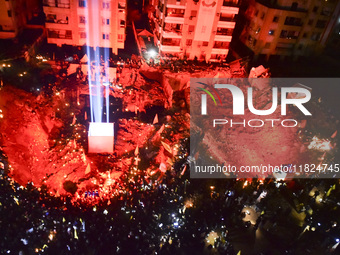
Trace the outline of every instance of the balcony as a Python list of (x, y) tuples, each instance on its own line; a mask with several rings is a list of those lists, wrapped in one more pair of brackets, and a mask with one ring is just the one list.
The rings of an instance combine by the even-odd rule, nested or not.
[(284, 24), (284, 25), (295, 26), (302, 26), (303, 24), (302, 20), (301, 19), (301, 18), (290, 17), (286, 17)]
[(220, 16), (219, 21), (220, 21), (235, 22), (236, 20), (236, 18), (234, 17), (226, 17)]
[(228, 54), (229, 49), (214, 48), (212, 48), (211, 53), (211, 54), (226, 55)]
[(291, 40), (292, 39), (294, 40), (298, 38), (300, 33), (299, 31), (292, 31), (282, 30), (280, 36), (281, 39), (287, 39)]
[(222, 28), (221, 30), (221, 28), (217, 30), (216, 35), (231, 36), (232, 36), (233, 32), (233, 31), (232, 29)]
[(65, 18), (67, 19), (59, 19), (56, 17), (54, 17), (47, 15), (46, 19), (46, 23), (62, 24), (68, 24), (68, 17)]
[(160, 51), (162, 52), (177, 53), (181, 52), (180, 46), (163, 45), (162, 45), (160, 45)]
[(228, 0), (227, 0), (223, 1), (223, 2), (222, 6), (227, 7), (238, 7), (239, 5), (239, 1), (237, 0), (232, 1)]
[(54, 30), (48, 29), (48, 38), (66, 39), (72, 39), (72, 31), (70, 30)]
[(126, 8), (125, 2), (119, 2), (118, 5), (118, 9), (125, 10), (125, 6)]
[(43, 0), (43, 6), (51, 7), (62, 8), (70, 9), (70, 1), (64, 0)]
[(172, 16), (168, 16), (166, 17), (165, 18), (165, 22), (168, 23), (183, 24), (184, 24), (184, 17), (176, 17)]
[(180, 38), (178, 39), (182, 38), (182, 34), (181, 29), (180, 29), (165, 27), (163, 31), (163, 37), (166, 38)]
[(228, 6), (222, 6), (221, 9), (221, 13), (224, 14), (222, 13), (227, 14), (237, 14), (239, 13), (239, 9), (238, 7)]
[(216, 33), (215, 38), (214, 40), (216, 41), (225, 42), (231, 42), (232, 38), (232, 36), (226, 35), (217, 35)]
[(177, 46), (179, 47), (180, 45), (180, 41), (182, 41), (178, 38), (174, 39), (170, 38), (163, 38), (163, 40), (161, 44), (163, 45), (161, 46)]
[(235, 22), (225, 21), (218, 21), (217, 26), (219, 28), (234, 29), (236, 23)]
[(184, 18), (184, 13), (173, 13), (169, 12), (171, 13), (167, 13), (166, 17), (171, 17)]

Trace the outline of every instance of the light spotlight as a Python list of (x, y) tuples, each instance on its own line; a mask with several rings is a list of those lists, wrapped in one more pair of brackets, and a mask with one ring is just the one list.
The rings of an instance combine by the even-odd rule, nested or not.
[(153, 49), (152, 49), (148, 51), (148, 54), (150, 58), (153, 58), (157, 56), (157, 52)]

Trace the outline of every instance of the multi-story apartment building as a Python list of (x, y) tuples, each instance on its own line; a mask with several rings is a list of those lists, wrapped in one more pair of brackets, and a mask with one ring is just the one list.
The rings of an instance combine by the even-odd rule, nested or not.
[(294, 57), (311, 55), (322, 51), (326, 37), (330, 36), (326, 31), (329, 23), (338, 4), (339, 0), (253, 0), (249, 5), (246, 13), (249, 23), (244, 29), (239, 39), (250, 49), (254, 52), (255, 57), (263, 57), (268, 60), (272, 56), (280, 56), (281, 58), (287, 56)]
[(151, 18), (154, 23), (155, 44), (159, 47), (160, 54), (164, 55), (168, 53), (182, 58), (194, 59), (196, 56), (199, 60), (216, 61), (224, 58), (228, 55), (229, 45), (231, 41), (237, 15), (239, 11), (238, 4), (238, 0), (151, 0), (152, 4), (155, 8), (155, 12), (153, 13)]
[(29, 1), (23, 0), (0, 0), (0, 39), (10, 39), (15, 38), (18, 34), (24, 27), (26, 25), (28, 20), (30, 20), (38, 9), (38, 0)]
[(124, 49), (126, 18), (126, 0), (43, 0), (43, 7), (46, 18), (47, 39), (48, 43), (60, 45), (64, 44), (68, 45), (81, 46), (86, 45), (92, 47), (100, 47), (112, 49), (112, 54), (117, 54), (118, 49)]

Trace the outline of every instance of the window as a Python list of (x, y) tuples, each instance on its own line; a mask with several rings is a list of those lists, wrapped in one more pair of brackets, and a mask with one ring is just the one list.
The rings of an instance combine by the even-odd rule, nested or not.
[(105, 9), (110, 9), (110, 3), (108, 2), (103, 2), (102, 4), (102, 8)]
[(109, 25), (110, 25), (110, 19), (103, 19), (103, 24), (106, 25), (104, 24)]
[(230, 43), (228, 42), (223, 42), (215, 41), (214, 44), (213, 48), (218, 48), (225, 49), (229, 48)]
[(79, 7), (86, 7), (86, 0), (80, 0), (78, 1)]
[(86, 19), (85, 16), (79, 16), (79, 23), (84, 24), (86, 23)]
[(49, 38), (53, 38), (68, 39), (72, 39), (72, 31), (70, 30), (59, 30), (49, 29), (47, 30), (48, 36)]
[(54, 14), (47, 14), (46, 17), (46, 22), (49, 23), (55, 23), (57, 19), (57, 16)]
[(308, 33), (303, 33), (303, 38), (307, 38), (308, 37)]
[(303, 24), (302, 20), (300, 19), (302, 18), (299, 18), (287, 16), (284, 23), (285, 25), (298, 26), (302, 26)]
[(190, 25), (188, 29), (188, 32), (194, 32), (194, 28), (196, 28), (192, 25)]
[(10, 10), (7, 11), (8, 17), (12, 17), (12, 11)]
[(298, 3), (297, 2), (293, 2), (291, 8), (293, 10), (297, 10), (298, 6)]
[(120, 27), (125, 27), (125, 20), (120, 20)]
[(273, 21), (274, 23), (278, 23), (279, 19), (279, 17), (278, 16), (274, 16)]
[(186, 42), (186, 46), (191, 46), (192, 44), (192, 39), (187, 39)]
[(327, 21), (325, 20), (317, 20), (317, 22), (315, 26), (317, 28), (325, 28), (327, 23)]
[(191, 13), (190, 17), (191, 16), (192, 17), (196, 17), (197, 15), (197, 11), (196, 10), (192, 10)]
[(291, 30), (289, 31), (285, 30), (282, 30), (280, 36), (280, 38), (291, 39), (297, 39), (299, 35), (299, 31), (295, 31)]
[(109, 34), (104, 34), (103, 32), (102, 37), (104, 40), (109, 40)]
[(85, 39), (87, 37), (86, 32), (80, 32), (79, 35), (81, 39)]
[(209, 42), (204, 42), (203, 41), (202, 46), (206, 46), (204, 47), (208, 46)]
[(318, 6), (314, 6), (313, 11), (315, 13), (317, 13), (319, 7)]
[(318, 41), (320, 39), (321, 35), (321, 33), (313, 33), (311, 37), (311, 40), (316, 41)]
[(275, 30), (269, 30), (268, 34), (270, 35), (274, 35)]
[(123, 42), (124, 38), (124, 35), (122, 34), (118, 34), (118, 40), (119, 42)]
[(254, 16), (257, 17), (259, 13), (259, 10), (256, 10)]
[(312, 25), (314, 21), (315, 20), (310, 19), (308, 22), (308, 25)]
[(261, 20), (263, 20), (265, 16), (265, 13), (263, 11), (261, 15)]
[(328, 7), (323, 7), (322, 12), (321, 10), (321, 15), (326, 16), (331, 16), (332, 12), (332, 9)]

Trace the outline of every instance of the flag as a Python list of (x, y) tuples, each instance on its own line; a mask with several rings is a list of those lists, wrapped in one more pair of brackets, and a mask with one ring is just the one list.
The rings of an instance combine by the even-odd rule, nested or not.
[(161, 163), (159, 167), (160, 171), (163, 173), (167, 172), (166, 171), (166, 165), (163, 163)]
[(185, 165), (181, 173), (182, 177), (183, 176), (187, 168), (187, 165)]
[(162, 144), (165, 149), (168, 153), (172, 154), (172, 151), (171, 146), (166, 143), (161, 141)]
[(139, 153), (139, 148), (137, 144), (134, 154), (136, 157)]
[(326, 196), (328, 197), (330, 195), (331, 191), (336, 189), (336, 185), (335, 184), (327, 191)]
[(337, 134), (337, 130), (332, 134), (331, 138), (335, 138)]
[(88, 162), (88, 164), (85, 171), (85, 175), (91, 172), (90, 162), (89, 164)]
[(75, 125), (76, 121), (76, 116), (74, 114), (73, 117), (72, 125)]
[(164, 131), (165, 125), (163, 124), (159, 130), (158, 129), (157, 133), (160, 134)]
[(156, 114), (153, 121), (153, 124), (157, 124), (159, 122), (158, 119), (158, 114)]

